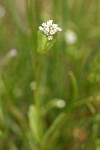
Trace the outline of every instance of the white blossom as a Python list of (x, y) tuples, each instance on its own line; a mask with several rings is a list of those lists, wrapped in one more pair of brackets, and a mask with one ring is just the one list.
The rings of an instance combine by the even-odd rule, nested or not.
[(64, 108), (66, 106), (66, 102), (63, 100), (61, 99), (57, 101), (57, 107), (62, 108)]
[(63, 30), (59, 27), (58, 26), (58, 25), (53, 23), (53, 20), (50, 20), (48, 21), (41, 24), (43, 25), (39, 26), (39, 30), (41, 31), (47, 36), (48, 40), (53, 40), (53, 36), (58, 32), (62, 31)]
[(16, 57), (17, 55), (17, 50), (16, 49), (12, 49), (9, 51), (9, 55), (12, 57)]
[(77, 39), (77, 36), (75, 32), (71, 30), (69, 30), (65, 32), (65, 40), (67, 44), (72, 44), (76, 43)]
[(50, 35), (56, 34), (55, 33), (55, 31), (54, 30), (50, 30)]
[(53, 24), (52, 26), (53, 28), (57, 28), (59, 26), (57, 24)]
[(53, 38), (53, 36), (48, 36), (48, 40), (52, 40)]
[(58, 31), (62, 31), (62, 29), (58, 27), (58, 29), (57, 27)]
[(46, 23), (42, 23), (43, 28), (44, 27), (47, 27), (47, 24)]
[(39, 30), (42, 31), (45, 29), (41, 26), (39, 26)]
[(47, 20), (47, 25), (48, 27), (52, 26), (53, 20), (49, 20), (48, 22)]

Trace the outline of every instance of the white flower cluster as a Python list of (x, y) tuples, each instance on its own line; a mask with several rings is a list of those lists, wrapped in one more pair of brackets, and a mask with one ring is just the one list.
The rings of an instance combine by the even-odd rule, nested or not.
[(62, 31), (63, 30), (59, 27), (58, 26), (58, 25), (53, 23), (53, 20), (50, 20), (45, 23), (42, 23), (41, 27), (40, 25), (39, 28), (40, 32), (41, 31), (47, 36), (48, 40), (52, 40), (54, 35), (58, 32)]

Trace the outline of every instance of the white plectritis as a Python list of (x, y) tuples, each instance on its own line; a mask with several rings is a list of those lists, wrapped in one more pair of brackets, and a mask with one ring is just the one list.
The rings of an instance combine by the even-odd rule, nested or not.
[(66, 106), (66, 102), (64, 100), (60, 99), (61, 100), (58, 100), (56, 104), (58, 106), (56, 107), (63, 108)]
[(9, 51), (9, 55), (12, 57), (16, 57), (17, 55), (17, 50), (16, 49), (12, 49)]
[(53, 36), (58, 32), (62, 31), (63, 30), (59, 27), (58, 26), (58, 25), (53, 23), (53, 20), (50, 20), (45, 23), (42, 23), (41, 27), (40, 25), (39, 28), (40, 32), (41, 31), (47, 36), (48, 40), (53, 40)]
[(2, 18), (6, 15), (6, 11), (5, 7), (1, 6), (0, 7), (0, 18)]
[(70, 30), (67, 30), (64, 35), (66, 43), (69, 44), (75, 44), (77, 40), (77, 35), (74, 31)]

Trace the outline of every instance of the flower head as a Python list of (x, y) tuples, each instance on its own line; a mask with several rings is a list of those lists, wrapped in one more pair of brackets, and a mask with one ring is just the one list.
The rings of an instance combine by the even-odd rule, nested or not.
[(56, 33), (61, 31), (63, 30), (59, 27), (58, 26), (58, 25), (53, 23), (53, 20), (50, 20), (45, 23), (42, 23), (41, 27), (40, 25), (39, 28), (40, 32), (41, 31), (47, 36), (48, 40), (53, 40), (53, 36), (56, 34), (58, 34)]

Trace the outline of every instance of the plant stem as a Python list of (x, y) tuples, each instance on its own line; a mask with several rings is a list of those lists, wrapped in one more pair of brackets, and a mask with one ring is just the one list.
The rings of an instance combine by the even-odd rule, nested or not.
[(41, 78), (41, 74), (42, 66), (44, 62), (45, 55), (39, 55), (39, 61), (37, 65), (35, 77), (36, 84), (36, 88), (34, 92), (34, 101), (36, 108), (38, 117), (39, 125), (39, 131), (42, 133), (40, 135), (42, 136), (40, 137), (42, 140), (43, 134), (43, 125), (42, 120), (41, 105), (41, 99), (40, 88)]

